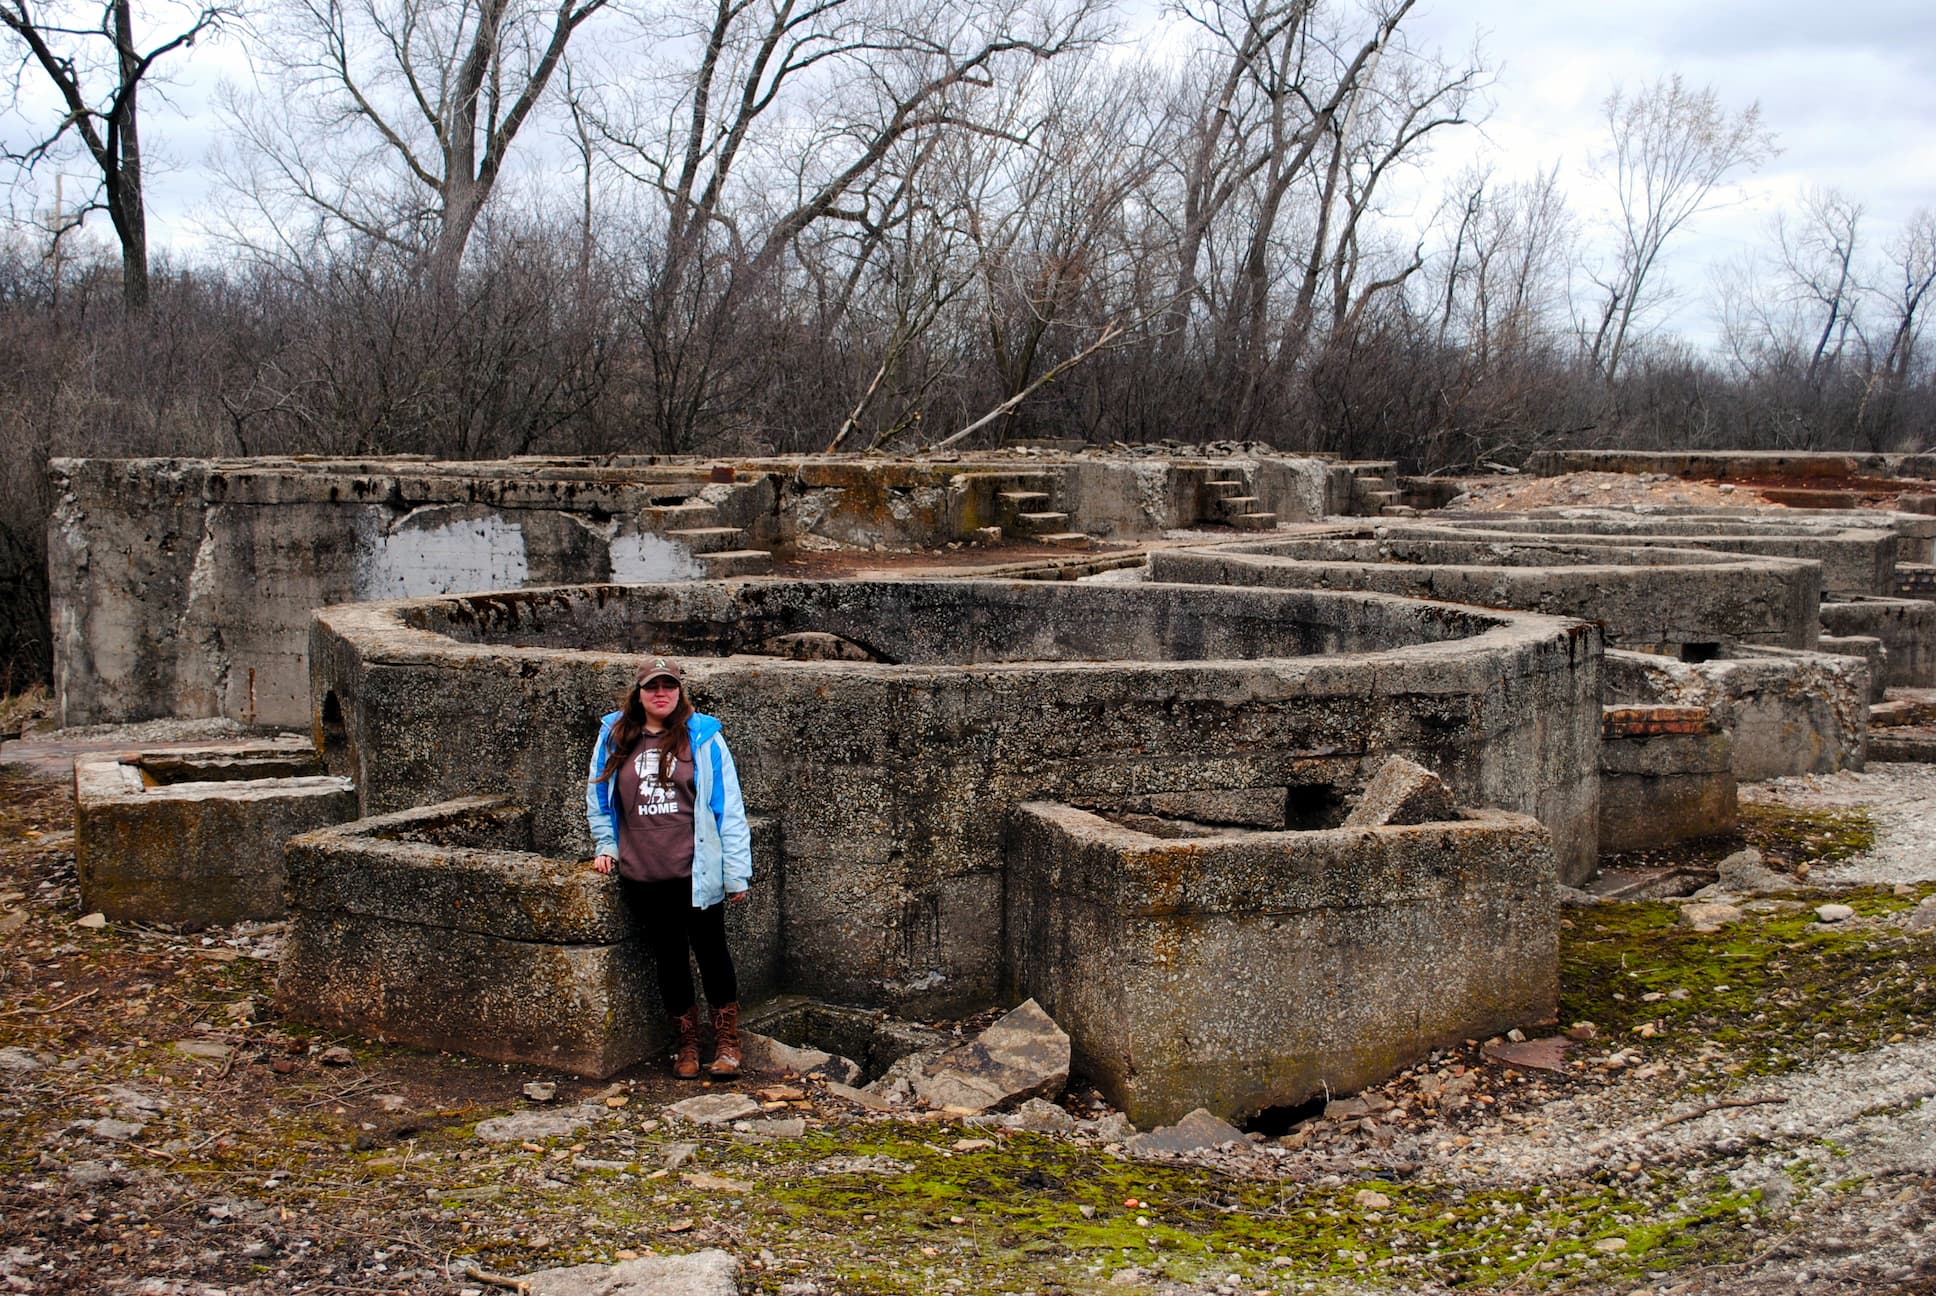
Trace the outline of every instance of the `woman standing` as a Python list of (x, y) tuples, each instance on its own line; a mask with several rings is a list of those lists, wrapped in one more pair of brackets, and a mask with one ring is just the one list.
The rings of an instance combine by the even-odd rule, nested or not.
[(711, 1013), (716, 1053), (708, 1069), (713, 1077), (737, 1076), (741, 1064), (736, 977), (725, 936), (724, 901), (743, 902), (752, 876), (750, 836), (735, 766), (716, 718), (692, 710), (677, 662), (657, 655), (643, 663), (619, 710), (604, 716), (591, 762), (587, 796), (588, 821), (597, 854), (593, 866), (600, 874), (618, 870), (622, 897), (655, 961), (662, 1002), (676, 1025), (675, 1075), (688, 1080), (699, 1077), (699, 1015), (687, 953), (695, 956)]

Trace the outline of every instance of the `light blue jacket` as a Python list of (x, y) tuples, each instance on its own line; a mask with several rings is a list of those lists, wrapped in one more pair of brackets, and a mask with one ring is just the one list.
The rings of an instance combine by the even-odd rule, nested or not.
[[(694, 757), (695, 798), (692, 894), (695, 909), (719, 904), (726, 894), (747, 890), (752, 877), (750, 831), (734, 762), (716, 718), (695, 712), (688, 720), (688, 738)], [(597, 854), (618, 856), (617, 771), (608, 780), (599, 777), (609, 757), (612, 733), (622, 713), (617, 711), (604, 715), (589, 767), (586, 800), (588, 823)]]

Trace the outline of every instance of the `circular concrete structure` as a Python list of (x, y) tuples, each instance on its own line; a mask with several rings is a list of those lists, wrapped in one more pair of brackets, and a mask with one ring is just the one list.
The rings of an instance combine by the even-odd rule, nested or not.
[(1593, 545), (1517, 538), (1455, 539), (1364, 532), (1353, 536), (1319, 536), (1191, 550), (1161, 551), (1151, 554), (1151, 574), (1158, 581), (1374, 592), (1594, 620), (1602, 625), (1610, 647), (1673, 653), (1716, 650), (1723, 643), (1741, 642), (1808, 649), (1816, 645), (1819, 633), (1820, 567), (1812, 561), (1613, 544)]
[[(1580, 880), (1595, 864), (1601, 635), (1583, 622), (1362, 594), (1192, 586), (963, 581), (792, 582), (754, 580), (635, 586), (577, 586), (322, 609), (309, 649), (317, 730), (333, 771), (354, 774), (365, 815), (478, 793), (509, 795), (529, 807), (538, 853), (588, 854), (582, 794), (598, 717), (631, 680), (636, 656), (656, 647), (682, 656), (696, 703), (724, 719), (751, 810), (780, 822), (784, 980), (794, 991), (929, 1012), (986, 1003), (1001, 991), (1004, 841), (1011, 807), (1032, 800), (1201, 815), (1208, 804), (1274, 807), (1279, 828), (1313, 827), (1322, 807), (1351, 797), (1385, 755), (1405, 754), (1441, 774), (1465, 803), (1529, 812), (1552, 832), (1563, 880)], [(863, 659), (790, 660), (803, 652)]]

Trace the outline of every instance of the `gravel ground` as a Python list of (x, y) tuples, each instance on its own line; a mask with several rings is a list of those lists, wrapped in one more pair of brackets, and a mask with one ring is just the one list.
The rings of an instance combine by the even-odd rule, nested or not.
[(1777, 802), (1802, 808), (1840, 809), (1866, 806), (1878, 830), (1874, 848), (1858, 857), (1822, 868), (1810, 881), (1825, 886), (1885, 885), (1936, 880), (1936, 766), (1917, 763), (1874, 763), (1866, 771), (1792, 777), (1742, 787), (1740, 794), (1743, 802)]

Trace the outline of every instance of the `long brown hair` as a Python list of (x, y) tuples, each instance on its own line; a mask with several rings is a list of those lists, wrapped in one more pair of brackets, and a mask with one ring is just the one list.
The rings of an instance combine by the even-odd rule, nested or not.
[[(641, 665), (633, 683), (620, 702), (621, 715), (613, 728), (607, 763), (599, 776), (599, 782), (608, 781), (637, 746), (645, 729), (646, 714), (640, 696), (640, 686), (656, 674), (649, 665)], [(679, 687), (679, 700), (658, 742), (660, 780), (669, 784), (674, 760), (681, 752), (689, 752), (688, 722), (694, 711), (682, 678), (674, 677)]]

